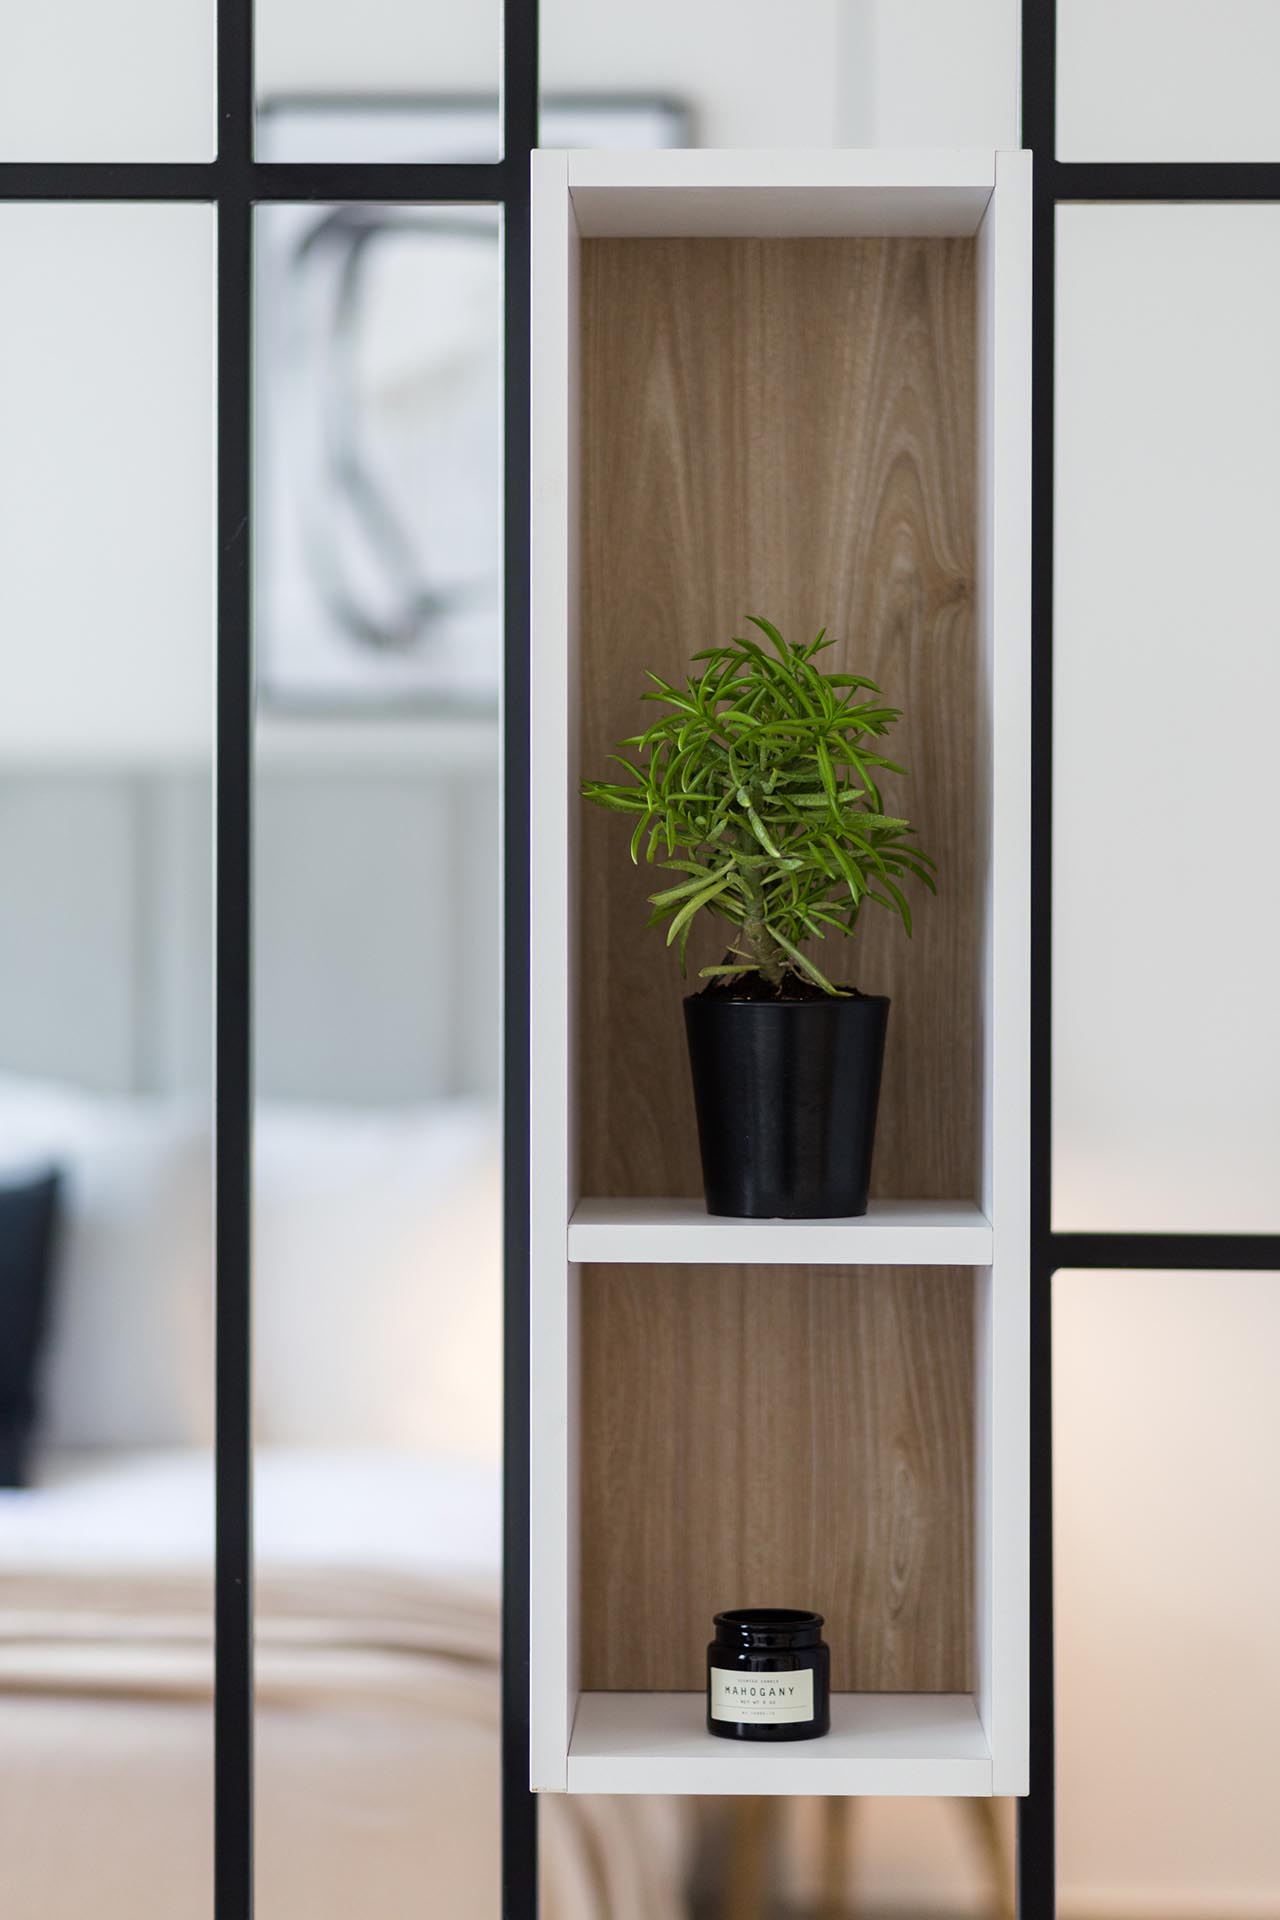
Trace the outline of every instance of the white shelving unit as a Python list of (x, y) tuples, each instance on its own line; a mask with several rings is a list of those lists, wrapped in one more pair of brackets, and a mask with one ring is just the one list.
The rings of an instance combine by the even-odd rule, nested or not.
[[(702, 152), (533, 155), (532, 995), (531, 1430), (531, 1783), (534, 1789), (605, 1793), (1020, 1794), (1027, 1786), (1028, 1231), (1030, 391), (1030, 157), (1016, 152)], [(577, 1190), (573, 976), (577, 795), (578, 246), (583, 238), (977, 235), (979, 764), (981, 769), (981, 1180), (969, 1201), (881, 1201), (861, 1220), (754, 1222), (711, 1219), (699, 1202), (584, 1196)], [(856, 1286), (858, 1266), (971, 1267), (975, 1307), (974, 1694), (837, 1694), (826, 1739), (778, 1746), (743, 1746), (707, 1736), (699, 1694), (582, 1692), (579, 1682), (578, 1319), (583, 1265), (831, 1265)]]

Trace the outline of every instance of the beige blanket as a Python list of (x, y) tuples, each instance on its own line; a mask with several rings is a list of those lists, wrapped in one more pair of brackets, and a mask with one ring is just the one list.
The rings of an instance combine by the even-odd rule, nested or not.
[[(484, 1698), (500, 1655), (497, 1611), (487, 1582), (470, 1587), (387, 1571), (336, 1569), (271, 1574), (255, 1583), (255, 1683), (259, 1703), (309, 1705), (327, 1696), (412, 1706), (439, 1702), (442, 1688)], [(209, 1697), (212, 1685), (212, 1578), (207, 1572), (92, 1571), (6, 1574), (0, 1584), (0, 1689), (149, 1698)]]
[[(257, 1836), (260, 1920), (495, 1920), (499, 1911), (498, 1618), (491, 1587), (388, 1572), (319, 1569), (265, 1574), (256, 1586)], [(0, 1574), (0, 1908), (13, 1920), (208, 1920), (211, 1852), (212, 1582), (206, 1572), (95, 1569)], [(677, 1920), (686, 1861), (684, 1814), (674, 1803), (554, 1797), (540, 1803), (546, 1920)]]

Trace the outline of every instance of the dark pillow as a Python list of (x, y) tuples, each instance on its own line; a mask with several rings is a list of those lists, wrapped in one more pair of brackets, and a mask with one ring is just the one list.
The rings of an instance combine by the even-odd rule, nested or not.
[(36, 1416), (36, 1374), (47, 1316), (60, 1181), (56, 1171), (46, 1171), (17, 1182), (0, 1183), (0, 1486), (12, 1487), (25, 1485), (30, 1439)]

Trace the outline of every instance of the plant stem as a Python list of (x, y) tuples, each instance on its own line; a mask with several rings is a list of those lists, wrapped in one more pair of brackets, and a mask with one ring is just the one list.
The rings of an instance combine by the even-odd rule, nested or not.
[(741, 930), (742, 945), (765, 980), (775, 988), (781, 985), (785, 970), (783, 951), (769, 932), (764, 915), (763, 893), (754, 880), (750, 869), (743, 869), (743, 886), (747, 899), (746, 910)]

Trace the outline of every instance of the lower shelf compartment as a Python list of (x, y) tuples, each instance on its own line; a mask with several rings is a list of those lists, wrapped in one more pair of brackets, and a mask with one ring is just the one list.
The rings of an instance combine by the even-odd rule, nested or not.
[(818, 1740), (775, 1744), (729, 1742), (707, 1734), (704, 1721), (705, 1703), (702, 1693), (586, 1693), (580, 1696), (569, 1750), (567, 1784), (570, 1793), (837, 1795), (844, 1796), (989, 1796), (992, 1791), (992, 1763), (988, 1743), (972, 1697), (966, 1694), (833, 1694), (830, 1733)]

